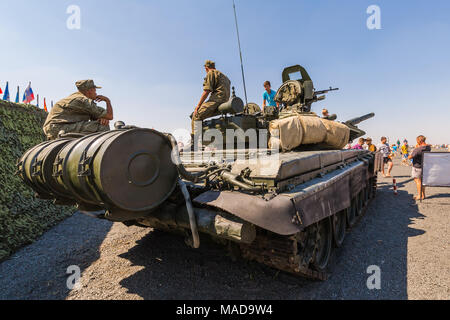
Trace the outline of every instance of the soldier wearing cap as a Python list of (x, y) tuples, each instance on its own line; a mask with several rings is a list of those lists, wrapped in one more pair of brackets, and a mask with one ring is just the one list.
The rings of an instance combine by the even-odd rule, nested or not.
[[(95, 85), (93, 80), (81, 80), (76, 82), (76, 86), (78, 91), (59, 101), (55, 104), (48, 115), (43, 128), (44, 132), (49, 140), (53, 140), (57, 138), (61, 130), (65, 133), (83, 133), (87, 134), (97, 132), (109, 130), (109, 121), (113, 119), (113, 110), (109, 98), (101, 95), (97, 95), (96, 89), (102, 88)], [(94, 102), (106, 101), (106, 110)]]
[[(196, 107), (192, 116), (192, 134), (194, 134), (195, 121), (201, 121), (219, 114), (217, 110), (220, 105), (228, 101), (230, 97), (230, 79), (221, 72), (215, 69), (215, 63), (210, 60), (206, 60), (204, 67), (207, 74), (204, 80), (203, 87), (203, 93), (197, 106)], [(205, 101), (210, 94), (209, 100), (205, 102)]]

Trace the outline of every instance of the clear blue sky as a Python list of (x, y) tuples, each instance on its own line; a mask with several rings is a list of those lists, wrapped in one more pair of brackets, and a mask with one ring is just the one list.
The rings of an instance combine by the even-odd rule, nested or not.
[[(205, 59), (215, 59), (217, 68), (229, 76), (239, 96), (243, 97), (242, 84), (231, 0), (151, 1), (79, 0), (1, 1), (2, 15), (0, 22), (0, 85), (2, 89), (9, 80), (11, 99), (15, 98), (17, 84), (23, 90), (30, 80), (35, 93), (55, 101), (75, 91), (75, 80), (92, 78), (105, 89), (98, 91), (112, 99), (116, 120), (120, 119), (132, 124), (168, 131), (178, 128), (189, 128), (189, 116), (200, 97), (204, 74), (203, 63)], [(307, 68), (317, 89), (337, 86), (342, 90), (328, 94), (326, 101), (314, 104), (312, 109), (318, 112), (325, 106), (343, 120), (374, 111), (377, 116), (361, 125), (376, 141), (383, 134), (392, 140), (406, 137), (412, 142), (418, 134), (424, 134), (430, 143), (450, 143), (450, 1), (334, 0), (259, 1), (255, 0), (236, 0), (249, 99), (262, 105), (263, 81), (270, 80), (275, 90), (281, 83), (281, 71), (286, 66), (300, 64)], [(81, 30), (70, 30), (66, 28), (67, 7), (74, 4), (81, 8)], [(367, 30), (367, 7), (373, 3), (381, 8), (381, 30)]]

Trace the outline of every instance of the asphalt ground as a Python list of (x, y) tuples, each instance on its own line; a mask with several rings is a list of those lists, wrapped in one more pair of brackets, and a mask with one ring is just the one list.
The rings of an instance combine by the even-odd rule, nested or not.
[[(93, 218), (77, 213), (59, 224), (45, 234), (36, 242), (20, 250), (9, 259), (0, 264), (0, 299), (450, 299), (450, 293), (450, 188), (428, 188), (427, 193), (428, 198), (420, 203), (413, 200), (415, 185), (410, 176), (411, 168), (399, 164), (396, 158), (392, 173), (397, 181), (399, 195), (394, 195), (391, 178), (379, 177), (378, 194), (359, 223), (347, 234), (343, 247), (334, 249), (329, 269), (329, 280), (322, 282), (298, 278), (256, 263), (241, 260), (233, 261), (218, 244), (203, 239), (200, 249), (192, 249), (186, 246), (182, 237), (168, 234), (148, 228), (132, 227)], [(376, 266), (380, 272), (380, 287), (369, 289), (367, 282), (374, 275), (369, 266)], [(82, 272), (78, 287), (69, 290), (67, 284), (73, 271), (74, 266)]]

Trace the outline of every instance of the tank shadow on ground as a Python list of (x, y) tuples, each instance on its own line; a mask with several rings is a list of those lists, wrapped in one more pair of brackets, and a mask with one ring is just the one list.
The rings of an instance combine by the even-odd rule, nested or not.
[[(120, 282), (127, 289), (129, 293), (134, 293), (145, 299), (336, 299), (407, 299), (407, 252), (408, 238), (425, 233), (411, 227), (412, 219), (424, 217), (418, 211), (417, 205), (410, 200), (410, 195), (405, 191), (399, 191), (398, 195), (394, 196), (390, 185), (380, 187), (378, 194), (362, 219), (347, 236), (343, 247), (334, 250), (330, 267), (330, 278), (324, 282), (312, 281), (281, 272), (253, 262), (244, 261), (240, 259), (234, 262), (227, 256), (220, 245), (203, 240), (200, 249), (191, 249), (186, 247), (182, 238), (161, 232), (155, 231), (142, 238), (132, 249), (120, 256), (135, 264), (145, 268)], [(371, 290), (367, 289), (367, 268), (373, 264), (381, 268), (381, 290)]]
[[(94, 218), (86, 216), (80, 213), (76, 213), (71, 217), (67, 218), (42, 236), (34, 243), (23, 248), (1, 264), (0, 269), (0, 299), (53, 300), (65, 299), (70, 291), (67, 287), (67, 279), (71, 275), (67, 273), (67, 268), (72, 265), (80, 267), (81, 273), (100, 257), (99, 248), (111, 228), (112, 223), (105, 220), (98, 220), (92, 224)], [(3, 278), (1, 275), (8, 275)]]

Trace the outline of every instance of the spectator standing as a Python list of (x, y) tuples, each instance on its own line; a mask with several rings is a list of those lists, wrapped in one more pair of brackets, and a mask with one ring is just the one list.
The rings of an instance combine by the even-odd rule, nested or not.
[(396, 154), (398, 150), (398, 147), (395, 143), (392, 147), (394, 155), (395, 154)]
[(409, 151), (408, 150), (409, 148), (407, 140), (404, 140), (402, 147), (401, 145), (402, 161), (402, 165), (409, 165), (408, 162)]
[[(381, 142), (377, 147), (377, 148), (381, 153), (383, 155), (383, 159), (382, 172), (383, 177), (391, 177), (391, 175), (390, 175), (393, 165), (392, 158), (391, 160), (390, 155), (391, 151), (389, 145), (387, 144), (387, 140), (386, 136), (381, 138)], [(388, 171), (386, 176), (385, 174), (385, 165), (388, 164)]]
[(376, 152), (377, 150), (376, 146), (372, 144), (372, 138), (369, 137), (366, 139), (367, 149), (368, 150), (372, 152)]
[(414, 180), (416, 184), (417, 190), (418, 195), (413, 198), (417, 200), (425, 199), (425, 187), (422, 187), (422, 165), (423, 153), (431, 151), (431, 147), (426, 144), (426, 137), (421, 135), (417, 137), (417, 146), (408, 157), (408, 159), (412, 159), (413, 164), (412, 171), (411, 175)]
[(353, 146), (352, 149), (363, 150), (363, 146), (365, 142), (365, 139), (363, 138), (359, 138), (358, 143)]

